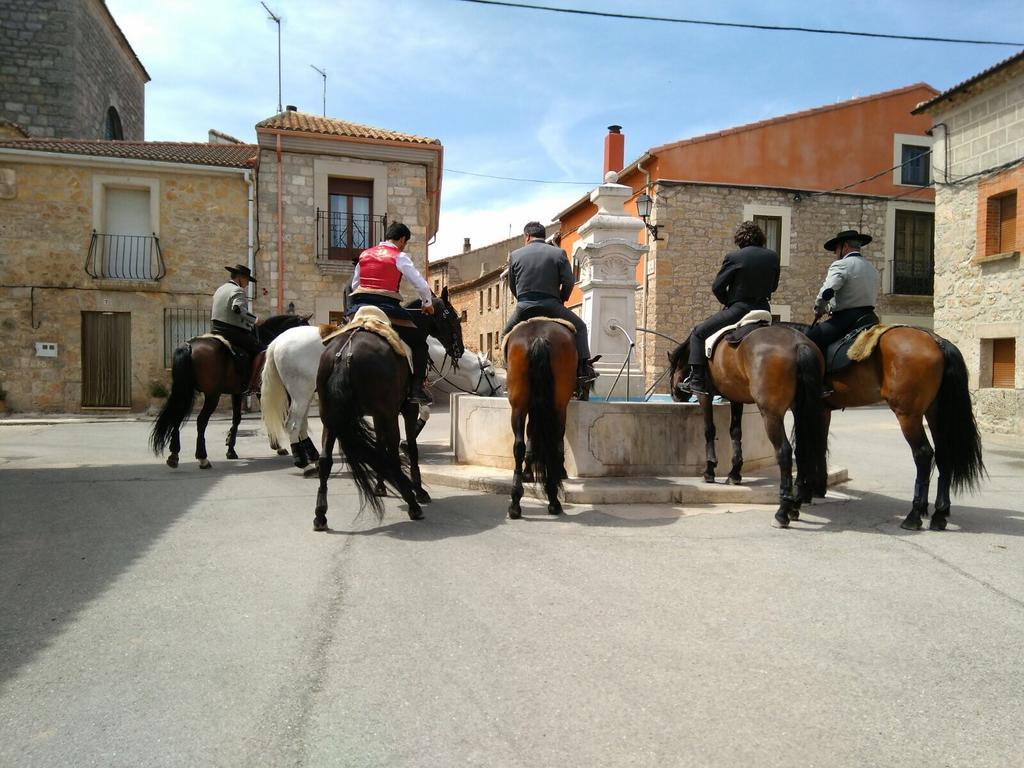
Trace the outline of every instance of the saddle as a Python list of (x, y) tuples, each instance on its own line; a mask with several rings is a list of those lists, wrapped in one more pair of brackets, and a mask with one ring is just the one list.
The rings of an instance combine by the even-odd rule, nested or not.
[(258, 395), (261, 390), (261, 375), (266, 356), (266, 350), (260, 351), (254, 358), (247, 352), (240, 348), (236, 348), (227, 338), (220, 334), (210, 332), (193, 337), (192, 341), (199, 339), (209, 339), (214, 340), (224, 345), (232, 356), (236, 366), (236, 371), (241, 381), (248, 383), (247, 392)]
[(392, 326), (392, 321), (380, 308), (368, 305), (360, 308), (348, 322), (340, 327), (328, 324), (320, 326), (321, 341), (324, 345), (341, 334), (360, 329), (368, 331), (386, 340), (396, 354), (406, 359), (410, 367), (410, 371), (414, 370), (411, 350), (399, 336)]
[(705, 355), (707, 359), (711, 359), (716, 345), (721, 339), (726, 338), (731, 346), (736, 346), (753, 330), (771, 324), (772, 318), (771, 313), (766, 310), (751, 310), (739, 322), (720, 329), (707, 338), (705, 342)]
[(859, 318), (852, 329), (840, 339), (829, 345), (825, 351), (824, 356), (826, 367), (826, 376), (835, 374), (843, 371), (853, 363), (864, 359), (867, 355), (855, 353), (851, 354), (851, 348), (865, 330), (876, 328), (883, 328), (887, 331), (890, 326), (878, 326), (879, 321), (874, 312), (869, 312)]
[(507, 357), (507, 345), (510, 338), (517, 330), (531, 323), (544, 322), (550, 322), (562, 325), (567, 328), (575, 335), (576, 330), (575, 326), (570, 322), (564, 319), (541, 316), (533, 316), (521, 321), (514, 326), (510, 330), (502, 339), (501, 343), (503, 355)]

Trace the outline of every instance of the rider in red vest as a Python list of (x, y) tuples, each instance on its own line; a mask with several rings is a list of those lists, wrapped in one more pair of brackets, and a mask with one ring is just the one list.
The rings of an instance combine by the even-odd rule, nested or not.
[(350, 314), (354, 314), (362, 305), (373, 305), (383, 310), (390, 318), (407, 321), (414, 325), (394, 325), (395, 330), (411, 349), (414, 369), (410, 389), (409, 401), (420, 403), (432, 402), (423, 387), (429, 358), (426, 332), (416, 326), (413, 315), (401, 305), (400, 283), (403, 277), (407, 278), (416, 291), (422, 303), (422, 313), (434, 314), (432, 293), (426, 281), (420, 274), (404, 250), (411, 237), (411, 232), (405, 224), (393, 223), (388, 226), (384, 240), (379, 245), (365, 250), (361, 253), (353, 275), (350, 297), (351, 303)]

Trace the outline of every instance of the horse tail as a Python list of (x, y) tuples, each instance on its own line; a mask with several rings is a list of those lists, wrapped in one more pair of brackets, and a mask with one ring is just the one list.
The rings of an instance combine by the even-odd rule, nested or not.
[(960, 350), (948, 340), (942, 339), (938, 342), (944, 356), (944, 370), (934, 409), (935, 418), (929, 422), (933, 428), (937, 464), (950, 466), (951, 486), (954, 491), (976, 490), (981, 479), (987, 474), (983, 460), (981, 440), (973, 412), (969, 389), (967, 369)]
[(532, 449), (531, 464), (536, 480), (546, 486), (550, 480), (561, 487), (564, 470), (564, 460), (563, 431), (560, 427), (560, 418), (554, 402), (554, 375), (551, 362), (551, 346), (547, 339), (536, 338), (531, 343), (527, 353), (528, 363), (528, 377), (530, 393), (528, 405), (527, 436)]
[(262, 420), (270, 440), (277, 440), (278, 445), (287, 446), (290, 441), (285, 423), (288, 406), (288, 394), (287, 389), (278, 370), (275, 359), (275, 343), (271, 343), (266, 354), (266, 358), (262, 374), (262, 379), (260, 403)]
[(163, 453), (173, 433), (190, 416), (193, 406), (196, 393), (191, 344), (183, 344), (175, 349), (172, 364), (172, 381), (171, 392), (159, 414), (151, 432), (150, 441), (153, 451), (158, 455)]
[(339, 358), (328, 378), (322, 395), (321, 410), (322, 419), (337, 438), (358, 490), (362, 506), (369, 505), (379, 522), (383, 517), (384, 511), (382, 500), (374, 493), (377, 476), (389, 481), (401, 473), (401, 466), (389, 457), (377, 437), (372, 427), (366, 421), (355, 390), (351, 359)]
[(802, 344), (797, 351), (797, 379), (796, 396), (793, 408), (794, 420), (795, 456), (798, 474), (801, 478), (805, 478), (808, 485), (817, 496), (824, 496), (827, 488), (827, 433), (824, 420), (823, 377), (818, 356), (810, 345)]

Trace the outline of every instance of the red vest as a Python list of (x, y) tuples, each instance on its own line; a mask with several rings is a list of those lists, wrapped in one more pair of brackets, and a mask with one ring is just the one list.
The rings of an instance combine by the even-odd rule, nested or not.
[(386, 243), (363, 251), (359, 258), (359, 288), (374, 291), (398, 292), (402, 276), (397, 266), (397, 259), (400, 254), (399, 249)]

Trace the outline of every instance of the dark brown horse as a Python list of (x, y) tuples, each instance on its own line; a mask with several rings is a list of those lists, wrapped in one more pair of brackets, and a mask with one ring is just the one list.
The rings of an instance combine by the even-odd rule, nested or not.
[(523, 495), (524, 465), (545, 488), (549, 514), (558, 515), (563, 511), (557, 496), (564, 476), (564, 440), (567, 406), (576, 388), (577, 353), (573, 331), (556, 322), (537, 318), (514, 328), (506, 341), (507, 389), (511, 410), (511, 423), (514, 436), (514, 453), (515, 466), (512, 491), (508, 514), (511, 519), (522, 518), (520, 502)]
[[(801, 500), (793, 491), (792, 471), (794, 448), (786, 434), (784, 419), (787, 411), (792, 411), (794, 418), (795, 455), (798, 477), (808, 479), (809, 487), (823, 496), (827, 482), (827, 432), (824, 428), (823, 383), (824, 360), (816, 345), (794, 328), (767, 326), (751, 330), (736, 347), (724, 339), (719, 342), (709, 363), (708, 372), (715, 389), (731, 402), (730, 434), (733, 448), (732, 466), (726, 483), (739, 484), (742, 478), (741, 423), (743, 405), (753, 403), (758, 406), (769, 438), (774, 448), (780, 474), (780, 505), (774, 516), (774, 526), (786, 528), (793, 519), (798, 519)], [(704, 413), (706, 452), (705, 482), (714, 482), (717, 459), (715, 449), (715, 428), (710, 395), (698, 395)], [(670, 353), (672, 397), (680, 401), (690, 395), (678, 387), (687, 370), (689, 340)]]
[[(923, 328), (876, 326), (865, 332), (861, 353), (868, 356), (836, 374), (826, 378), (826, 384), (833, 392), (826, 400), (826, 430), (832, 410), (886, 402), (898, 419), (903, 435), (911, 449), (916, 469), (916, 476), (911, 510), (900, 526), (915, 531), (922, 527), (922, 518), (928, 515), (929, 487), (933, 461), (938, 469), (936, 500), (929, 528), (944, 531), (950, 512), (950, 491), (974, 490), (985, 473), (981, 443), (972, 408), (966, 366), (959, 350), (953, 343)], [(926, 419), (935, 445), (933, 449), (923, 428)], [(809, 491), (801, 487), (801, 497), (808, 498)]]
[[(409, 519), (418, 520), (424, 516), (420, 505), (431, 500), (422, 485), (418, 461), (417, 428), (419, 405), (406, 401), (411, 371), (407, 359), (396, 352), (385, 338), (365, 328), (354, 327), (329, 340), (321, 356), (316, 382), (323, 428), (322, 448), (318, 463), (319, 486), (314, 519), (314, 531), (327, 531), (327, 482), (333, 466), (333, 452), (337, 440), (357, 487), (362, 505), (369, 505), (379, 521), (383, 515), (383, 484), (389, 485), (407, 502)], [(459, 316), (448, 303), (446, 290), (441, 298), (434, 297), (434, 315), (417, 316), (417, 324), (440, 341), (450, 355), (458, 359), (464, 351)], [(400, 450), (399, 415), (404, 419), (411, 477), (404, 472)], [(419, 301), (405, 305), (408, 310), (419, 310)], [(372, 427), (365, 421), (372, 418)]]
[[(200, 468), (206, 469), (212, 466), (208, 458), (205, 441), (205, 428), (223, 393), (232, 396), (232, 422), (226, 442), (228, 459), (238, 459), (235, 447), (238, 426), (241, 419), (241, 402), (249, 383), (249, 375), (241, 376), (232, 354), (223, 343), (215, 339), (199, 337), (179, 346), (173, 355), (171, 392), (152, 429), (150, 440), (154, 452), (160, 454), (169, 446), (168, 466), (176, 468), (179, 462), (180, 442), (180, 427), (191, 415), (197, 390), (205, 395), (204, 402), (196, 421), (197, 431), (196, 455)], [(267, 344), (287, 329), (308, 324), (308, 316), (286, 314), (270, 317), (257, 325), (257, 334), (262, 344)]]

